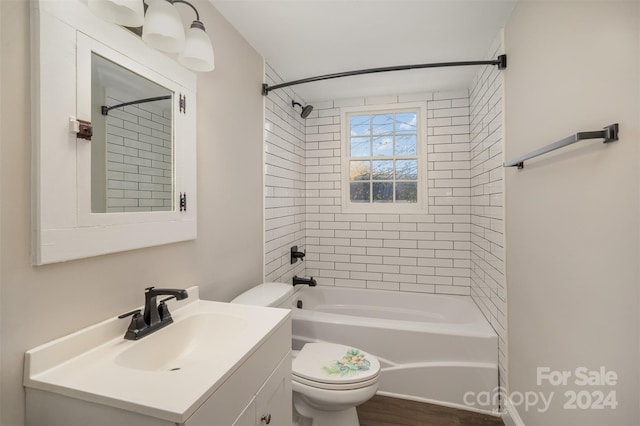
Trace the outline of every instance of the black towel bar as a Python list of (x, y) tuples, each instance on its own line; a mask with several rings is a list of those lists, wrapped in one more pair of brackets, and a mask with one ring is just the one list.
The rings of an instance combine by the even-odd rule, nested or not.
[(598, 131), (579, 132), (573, 135), (533, 151), (508, 162), (504, 163), (504, 167), (512, 167), (516, 166), (519, 169), (524, 168), (524, 161), (566, 146), (582, 140), (602, 138), (604, 143), (614, 142), (618, 140), (618, 133), (619, 127), (618, 123), (607, 126), (602, 130)]

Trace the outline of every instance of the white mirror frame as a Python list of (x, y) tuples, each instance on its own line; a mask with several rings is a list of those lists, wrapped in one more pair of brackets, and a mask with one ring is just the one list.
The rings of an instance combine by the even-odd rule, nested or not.
[[(100, 20), (91, 13), (86, 4), (79, 0), (39, 0), (31, 2), (32, 54), (32, 109), (33, 113), (32, 182), (32, 262), (39, 265), (194, 239), (197, 233), (195, 113), (196, 109), (196, 75), (163, 54), (150, 48), (138, 37), (122, 27)], [(90, 67), (91, 50), (174, 91), (174, 172), (173, 176), (174, 210), (166, 212), (109, 213), (91, 213), (90, 193), (91, 189), (90, 158), (91, 142), (78, 138), (70, 129), (70, 117), (90, 121), (91, 74)], [(187, 210), (180, 211), (179, 193), (187, 193)], [(180, 95), (186, 96), (186, 112), (180, 114), (178, 105)]]

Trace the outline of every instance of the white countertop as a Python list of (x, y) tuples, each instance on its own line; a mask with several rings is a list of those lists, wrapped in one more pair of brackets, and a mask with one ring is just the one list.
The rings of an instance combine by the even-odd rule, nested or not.
[[(289, 310), (242, 305), (200, 300), (197, 287), (188, 288), (189, 297), (182, 301), (170, 300), (169, 305), (174, 323), (138, 341), (125, 340), (123, 337), (130, 320), (113, 318), (27, 351), (25, 355), (24, 387), (53, 392), (83, 400), (102, 404), (179, 423), (185, 422), (212, 393), (291, 315)], [(166, 346), (170, 351), (172, 343), (181, 344), (171, 331), (178, 323), (196, 315), (202, 315), (221, 318), (236, 317), (232, 322), (246, 321), (246, 326), (242, 332), (227, 331), (221, 329), (211, 330), (210, 336), (215, 349), (209, 349), (206, 359), (200, 357), (190, 358), (172, 371), (170, 364), (163, 368), (137, 368), (117, 361), (141, 348), (133, 346), (144, 344), (154, 348)], [(140, 360), (140, 365), (145, 365), (145, 360)]]

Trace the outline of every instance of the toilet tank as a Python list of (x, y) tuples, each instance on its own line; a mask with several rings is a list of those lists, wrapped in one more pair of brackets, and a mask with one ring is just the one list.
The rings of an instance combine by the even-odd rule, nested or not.
[(230, 302), (231, 303), (271, 307), (276, 307), (291, 308), (290, 303), (287, 303), (294, 292), (294, 288), (292, 284), (273, 282), (263, 283), (252, 288), (239, 295)]

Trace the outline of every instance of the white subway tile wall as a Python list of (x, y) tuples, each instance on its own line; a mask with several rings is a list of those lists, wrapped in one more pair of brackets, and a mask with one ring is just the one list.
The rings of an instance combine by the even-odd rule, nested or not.
[[(138, 104), (110, 110), (106, 118), (107, 180), (107, 212), (125, 212), (171, 210), (173, 201), (172, 196), (172, 148), (171, 109), (164, 110), (154, 103)], [(130, 100), (123, 101), (123, 96), (112, 93), (107, 96), (107, 105), (116, 105)]]
[[(506, 385), (506, 288), (504, 275), (502, 144), (502, 76), (496, 67), (483, 67), (478, 73), (470, 90), (412, 94), (371, 98), (358, 98), (313, 102), (314, 110), (305, 121), (299, 118), (299, 111), (291, 109), (291, 99), (299, 100), (290, 88), (271, 92), (266, 98), (265, 151), (266, 242), (266, 281), (288, 281), (294, 274), (314, 276), (320, 285), (462, 295), (470, 295), (499, 334), (501, 385)], [(398, 106), (423, 101), (427, 107), (426, 137), (427, 143), (427, 210), (421, 213), (343, 213), (341, 206), (341, 108), (374, 105)], [(307, 252), (304, 264), (289, 265), (290, 245), (305, 247)], [(267, 64), (266, 82), (273, 85), (282, 81)], [(493, 59), (502, 48), (500, 36), (489, 56)]]
[[(499, 336), (499, 357), (500, 385), (506, 390), (507, 378), (507, 313), (505, 268), (503, 182), (503, 73), (495, 67), (487, 66), (479, 70), (470, 89), (471, 117), (471, 142), (470, 146), (471, 178), (471, 295)], [(501, 33), (490, 50), (488, 58), (493, 59), (504, 52)]]
[[(469, 96), (467, 90), (450, 92), (335, 100), (318, 103), (306, 122), (306, 186), (307, 190), (306, 211), (306, 243), (307, 253), (306, 274), (316, 277), (319, 284), (348, 287), (466, 295), (470, 295), (470, 208), (469, 139)], [(341, 213), (341, 107), (380, 105), (401, 107), (408, 102), (424, 102), (427, 108), (427, 122), (423, 129), (427, 137), (427, 191), (428, 207), (423, 213), (401, 214), (368, 213), (352, 214)]]
[[(291, 89), (281, 89), (271, 92), (265, 99), (264, 164), (265, 230), (265, 281), (291, 282), (294, 275), (304, 275), (305, 262), (298, 261), (292, 266), (290, 260), (291, 246), (298, 246), (299, 251), (305, 250), (305, 230), (304, 226), (306, 197), (305, 176), (305, 132), (304, 121), (300, 116), (300, 109), (294, 110), (291, 104), (292, 98), (302, 103)], [(283, 82), (272, 68), (266, 65), (265, 82), (271, 85)]]

